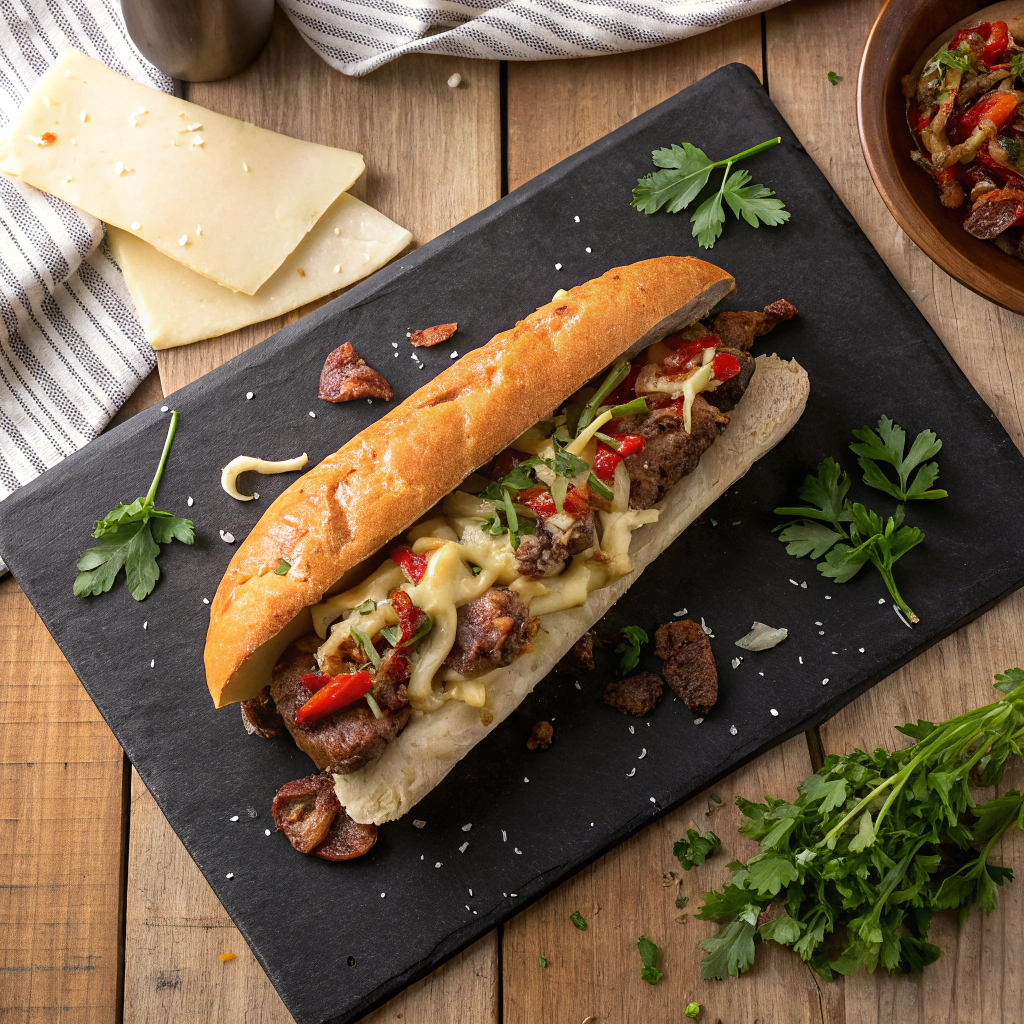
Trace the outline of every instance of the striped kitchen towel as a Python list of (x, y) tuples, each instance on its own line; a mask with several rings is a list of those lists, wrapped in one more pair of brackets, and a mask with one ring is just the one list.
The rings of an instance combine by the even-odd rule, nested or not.
[[(0, 173), (0, 500), (95, 437), (156, 364), (122, 279), (103, 243), (103, 224), (89, 215)], [(402, 54), (414, 52), (512, 60), (552, 59), (635, 50), (677, 40), (781, 4), (784, 0), (394, 0), (278, 0), (315, 52), (345, 74), (362, 75)], [(173, 82), (142, 57), (127, 34), (117, 0), (0, 0), (0, 132), (53, 59), (67, 46), (74, 46), (135, 80), (169, 92)]]

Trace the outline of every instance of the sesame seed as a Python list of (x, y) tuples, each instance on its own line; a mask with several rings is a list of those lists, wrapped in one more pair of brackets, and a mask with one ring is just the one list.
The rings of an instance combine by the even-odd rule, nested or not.
[(462, 827), (461, 831), (462, 830), (463, 832), (467, 832), (471, 831), (472, 827), (472, 823), (468, 823)]
[(864, 647), (860, 647), (859, 649), (859, 653), (865, 653), (865, 649)]
[(139, 221), (133, 221), (130, 226), (132, 230), (136, 231), (140, 229), (141, 226)]
[(272, 834), (270, 829), (265, 829), (265, 836), (269, 837)]
[(458, 352), (453, 350), (450, 354), (450, 359), (454, 359), (458, 358)]
[(196, 229), (196, 235), (201, 237), (202, 233), (202, 228), (200, 224), (197, 224)]
[(381, 892), (380, 895), (381, 898), (385, 898), (386, 897), (386, 893), (385, 892)]
[(226, 879), (230, 880), (234, 878), (235, 877), (233, 872), (228, 872), (225, 876)]
[(800, 665), (804, 665), (804, 660), (802, 656), (798, 656), (798, 660)]
[(336, 227), (334, 229), (334, 233), (336, 236), (340, 235), (340, 228)]
[(398, 347), (398, 343), (396, 342), (392, 342), (391, 344), (393, 348), (397, 348)]
[(628, 729), (631, 735), (635, 735), (635, 727), (632, 725), (628, 725)]
[(818, 634), (823, 636), (824, 634), (825, 636), (825, 631), (823, 630), (818, 630)]
[(163, 412), (167, 412), (168, 410), (168, 406), (164, 405), (162, 405), (160, 411)]
[(194, 499), (192, 496), (188, 496), (187, 501), (187, 505), (188, 507), (192, 507), (194, 503)]
[(652, 804), (656, 804), (656, 800), (652, 795), (650, 798), (649, 796), (649, 800)]
[(627, 773), (626, 774), (627, 777), (631, 777), (635, 776), (636, 772), (636, 768), (634, 767)]
[(222, 541), (229, 544), (234, 543), (234, 535), (221, 529), (219, 532)]
[(799, 587), (799, 583), (795, 580), (791, 578), (790, 577), (789, 581), (792, 585), (797, 586)]
[(151, 661), (150, 665), (151, 669), (155, 668), (155, 659), (151, 659)]
[(451, 75), (447, 80), (448, 86), (453, 89), (458, 88), (462, 82), (462, 75), (456, 72)]
[(588, 247), (585, 248), (586, 253), (588, 253), (588, 254), (592, 253), (592, 248), (588, 246)]
[(758, 672), (759, 676), (764, 677), (764, 672), (762, 671), (760, 671)]
[(205, 597), (202, 599), (204, 604), (209, 605), (210, 603), (209, 599)]
[(829, 682), (829, 677), (826, 677), (822, 679), (822, 685), (827, 685)]
[(310, 418), (316, 419), (316, 414), (315, 412), (311, 410), (308, 414)]
[(815, 621), (814, 625), (815, 624), (817, 626), (821, 626), (824, 624), (820, 621)]
[(503, 828), (502, 833), (502, 838), (503, 842), (507, 842), (507, 834), (505, 830)]
[(831, 600), (831, 595), (826, 594), (824, 597), (825, 600)]
[(70, 140), (70, 144), (73, 146), (77, 146), (77, 139), (73, 137)]
[(465, 852), (469, 845), (469, 841), (467, 841), (460, 845), (459, 850), (460, 853), (465, 853)]
[(189, 240), (187, 234), (183, 234), (179, 239), (179, 246), (183, 247), (187, 245)]
[(560, 263), (555, 263), (554, 267), (556, 271), (560, 271), (562, 268), (562, 264)]
[(239, 815), (235, 815), (228, 819), (232, 822), (236, 822), (239, 821)]
[(580, 218), (577, 214), (575, 217), (574, 215), (574, 222), (576, 223), (580, 223)]
[(770, 710), (770, 714), (774, 717), (778, 717), (779, 713), (776, 708), (771, 708)]
[(254, 395), (254, 393), (250, 391), (246, 393), (246, 400), (249, 401), (253, 399)]
[(880, 605), (884, 605), (885, 603), (885, 599), (883, 598), (878, 600), (878, 604)]
[(732, 726), (731, 724), (729, 731), (731, 735), (735, 736), (738, 732), (737, 727), (733, 724)]
[[(522, 851), (517, 847), (514, 847), (514, 853), (518, 855), (522, 855)], [(513, 896), (515, 895), (514, 893)]]
[(472, 888), (469, 888), (468, 891), (469, 896), (472, 897), (473, 897), (473, 892)]
[(577, 680), (574, 685), (577, 690), (581, 690), (582, 689), (580, 684)]

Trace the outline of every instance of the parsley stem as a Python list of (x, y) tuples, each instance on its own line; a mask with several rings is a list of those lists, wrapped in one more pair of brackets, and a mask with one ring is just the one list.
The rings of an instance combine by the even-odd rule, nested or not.
[(153, 504), (176, 431), (179, 418), (179, 414), (175, 409), (171, 414), (171, 419), (161, 457), (151, 485), (144, 500), (146, 504)]
[(714, 168), (742, 160), (781, 143), (781, 137), (779, 136), (756, 145), (742, 152), (725, 159), (716, 162), (711, 165)]
[(911, 624), (916, 624), (920, 621), (918, 617), (903, 599), (898, 590), (890, 567), (886, 565), (872, 553), (871, 559), (885, 582), (888, 590), (899, 608)]

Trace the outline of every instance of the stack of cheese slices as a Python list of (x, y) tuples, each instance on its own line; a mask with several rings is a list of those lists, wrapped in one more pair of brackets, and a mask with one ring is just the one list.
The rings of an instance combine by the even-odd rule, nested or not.
[(359, 154), (293, 139), (205, 109), (132, 81), (71, 48), (58, 57), (27, 98), (0, 142), (0, 169), (107, 222), (109, 246), (124, 275), (147, 336), (154, 348), (167, 348), (209, 338), (292, 310), (359, 280), (388, 262), (411, 242), (411, 233), (346, 192), (365, 169)]

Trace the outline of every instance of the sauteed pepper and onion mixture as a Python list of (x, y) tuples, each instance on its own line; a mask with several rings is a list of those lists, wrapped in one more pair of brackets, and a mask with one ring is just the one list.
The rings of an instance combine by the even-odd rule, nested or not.
[(1024, 260), (1021, 229), (1024, 225), (1024, 118), (1021, 113), (1024, 94), (1024, 49), (1016, 43), (1005, 21), (993, 21), (961, 29), (924, 66), (919, 75), (909, 74), (903, 80), (909, 126), (917, 147), (910, 155), (934, 180), (943, 206), (953, 210), (969, 204), (963, 228), (976, 238), (993, 241), (1004, 251)]

